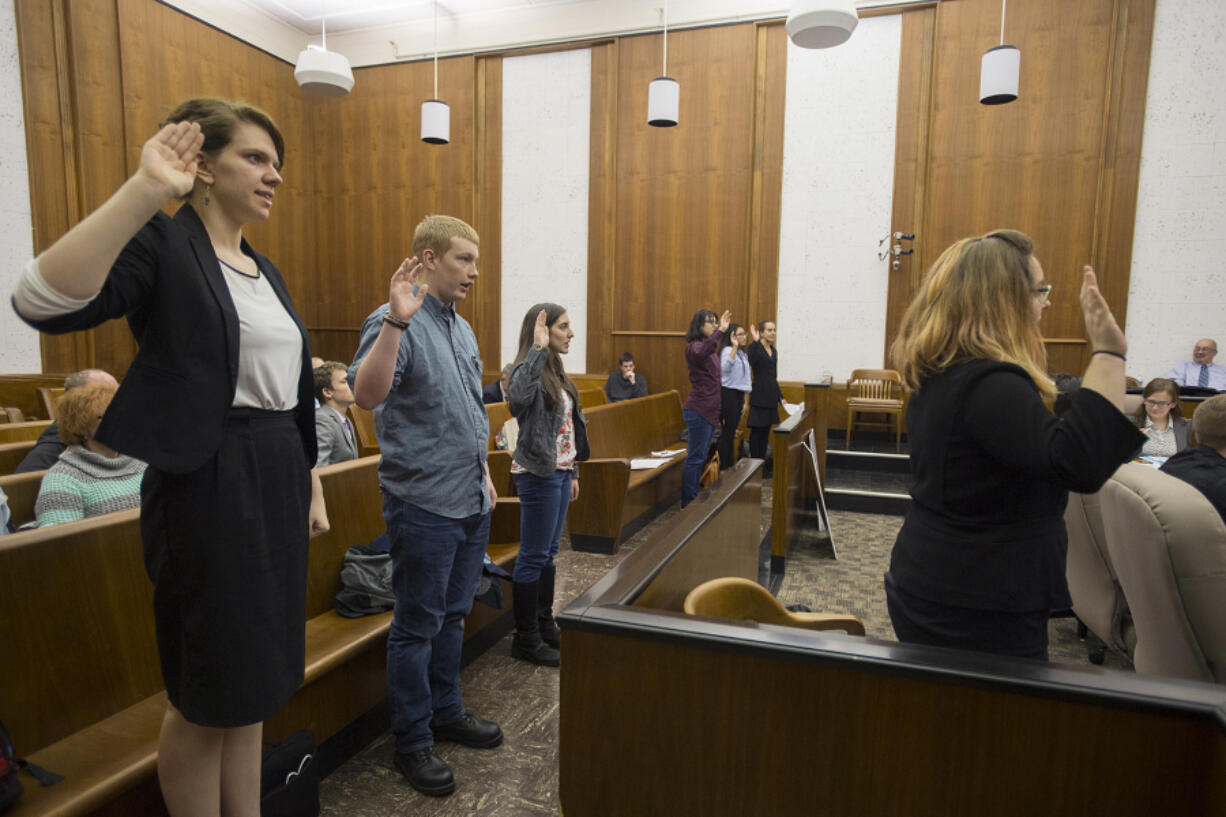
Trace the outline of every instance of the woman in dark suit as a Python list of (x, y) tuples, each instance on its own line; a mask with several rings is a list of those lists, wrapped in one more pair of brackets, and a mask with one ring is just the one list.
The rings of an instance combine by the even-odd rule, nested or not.
[[(125, 315), (139, 344), (138, 353), (96, 432), (98, 442), (149, 463), (142, 486), (141, 529), (147, 570), (154, 584), (154, 611), (160, 662), (169, 700), (158, 749), (158, 777), (170, 814), (258, 814), (262, 721), (283, 707), (303, 679), (307, 538), (328, 529), (321, 488), (309, 470), (316, 456), (310, 356), (306, 335), (278, 270), (242, 238), (243, 225), (267, 219), (281, 178), (283, 139), (270, 118), (258, 109), (217, 100), (195, 99), (181, 104), (143, 148), (139, 169), (109, 200), (28, 265), (12, 300), (21, 317), (40, 330), (55, 333), (88, 328)], [(187, 201), (171, 219), (159, 209), (175, 197)]]
[(906, 313), (890, 355), (913, 392), (907, 413), (913, 478), (911, 506), (895, 544), (885, 582), (888, 609), (897, 637), (903, 641), (1046, 659), (1049, 612), (1071, 606), (1065, 575), (1067, 536), (1063, 518), (1069, 490), (1095, 492), (1144, 439), (1123, 413), (1125, 338), (1101, 294), (1092, 267), (1084, 267), (1080, 300), (1092, 355), (1079, 390), (1071, 394), (1068, 408), (1059, 420), (1044, 406), (1043, 397), (1055, 397), (1038, 323), (1052, 293), (1028, 236), (1006, 229), (955, 243), (936, 260)]
[[(750, 326), (753, 340), (746, 352), (752, 372), (753, 379), (749, 402), (750, 407), (747, 422), (750, 432), (749, 444), (751, 457), (765, 460), (770, 428), (778, 422), (778, 410), (783, 398), (777, 381), (778, 353), (776, 346), (777, 330), (775, 322), (766, 320)], [(762, 475), (769, 477), (772, 469), (767, 466)]]

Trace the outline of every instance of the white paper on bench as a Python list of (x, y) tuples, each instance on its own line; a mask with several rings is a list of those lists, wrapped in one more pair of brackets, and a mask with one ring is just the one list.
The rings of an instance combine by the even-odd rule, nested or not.
[(650, 456), (660, 458), (670, 458), (682, 453), (686, 453), (687, 449), (683, 448), (672, 450), (667, 449), (658, 451), (652, 451)]
[(784, 401), (783, 405), (786, 413), (790, 416), (804, 407), (804, 403), (795, 404)]
[(658, 458), (651, 457), (647, 458), (636, 458), (632, 459), (630, 464), (631, 470), (649, 470), (654, 469), (669, 462), (669, 458)]

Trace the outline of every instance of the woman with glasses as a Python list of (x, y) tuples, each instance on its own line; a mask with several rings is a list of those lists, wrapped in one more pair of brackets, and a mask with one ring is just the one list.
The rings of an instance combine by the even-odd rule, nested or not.
[(1182, 414), (1179, 402), (1179, 387), (1174, 381), (1164, 378), (1154, 378), (1143, 389), (1143, 401), (1135, 415), (1135, 422), (1146, 438), (1139, 454), (1143, 456), (1168, 457), (1188, 447), (1191, 423)]
[(1081, 303), (1091, 355), (1081, 384), (1062, 419), (1055, 418), (1042, 401), (1055, 395), (1038, 326), (1051, 292), (1029, 238), (1020, 232), (1004, 230), (956, 242), (935, 261), (907, 311), (890, 355), (913, 392), (908, 409), (913, 501), (895, 545), (885, 583), (888, 608), (897, 637), (903, 641), (1046, 659), (1049, 611), (1071, 607), (1065, 576), (1066, 532), (1063, 517), (1068, 491), (1094, 492), (1145, 439), (1122, 413), (1126, 339), (1099, 290), (1093, 268), (1083, 268)]
[(683, 406), (683, 415), (688, 431), (686, 460), (683, 468), (681, 505), (685, 508), (699, 493), (701, 476), (715, 431), (720, 421), (721, 399), (721, 372), (717, 351), (722, 337), (731, 323), (731, 313), (726, 309), (720, 317), (710, 310), (700, 309), (693, 314), (686, 338), (685, 356), (691, 384), (691, 392)]

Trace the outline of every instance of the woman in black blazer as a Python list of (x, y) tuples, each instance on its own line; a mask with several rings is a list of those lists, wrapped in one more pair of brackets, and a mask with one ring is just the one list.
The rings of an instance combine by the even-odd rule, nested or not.
[(1071, 606), (1065, 575), (1067, 536), (1063, 518), (1068, 491), (1095, 492), (1144, 439), (1123, 413), (1125, 338), (1098, 289), (1093, 269), (1085, 266), (1080, 300), (1092, 355), (1081, 384), (1060, 420), (1043, 405), (1042, 396), (1054, 397), (1038, 323), (1051, 291), (1028, 237), (1012, 230), (956, 242), (935, 261), (906, 313), (890, 354), (913, 392), (908, 410), (913, 502), (895, 544), (885, 582), (888, 609), (897, 637), (903, 641), (1046, 659), (1049, 612)]
[[(753, 338), (746, 352), (753, 376), (752, 388), (749, 399), (749, 412), (746, 425), (750, 430), (749, 444), (751, 457), (762, 459), (766, 457), (770, 428), (778, 422), (778, 410), (783, 398), (777, 380), (778, 359), (776, 323), (767, 319), (749, 327)], [(769, 477), (772, 470), (768, 465), (763, 475)]]
[[(100, 443), (149, 463), (142, 486), (141, 529), (147, 570), (154, 584), (154, 612), (160, 661), (169, 699), (158, 750), (158, 779), (170, 812), (258, 813), (262, 721), (283, 707), (303, 679), (307, 541), (328, 529), (320, 485), (311, 473), (316, 447), (308, 338), (277, 269), (242, 238), (243, 224), (268, 219), (284, 154), (282, 137), (270, 118), (256, 108), (201, 98), (180, 105), (143, 148), (139, 170), (109, 200), (28, 265), (12, 299), (16, 310), (30, 325), (52, 334), (83, 329), (125, 315), (138, 342), (139, 351), (95, 434)], [(171, 219), (159, 209), (175, 197), (187, 201)]]

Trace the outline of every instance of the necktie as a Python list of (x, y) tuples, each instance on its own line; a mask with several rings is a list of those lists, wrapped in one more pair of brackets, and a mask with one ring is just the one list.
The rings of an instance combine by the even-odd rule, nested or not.
[(1202, 364), (1198, 382), (1198, 387), (1208, 387), (1209, 383), (1209, 374), (1208, 365)]
[(342, 417), (343, 424), (346, 432), (346, 436), (351, 446), (356, 449), (356, 445), (354, 440), (352, 428), (350, 422), (346, 417)]

